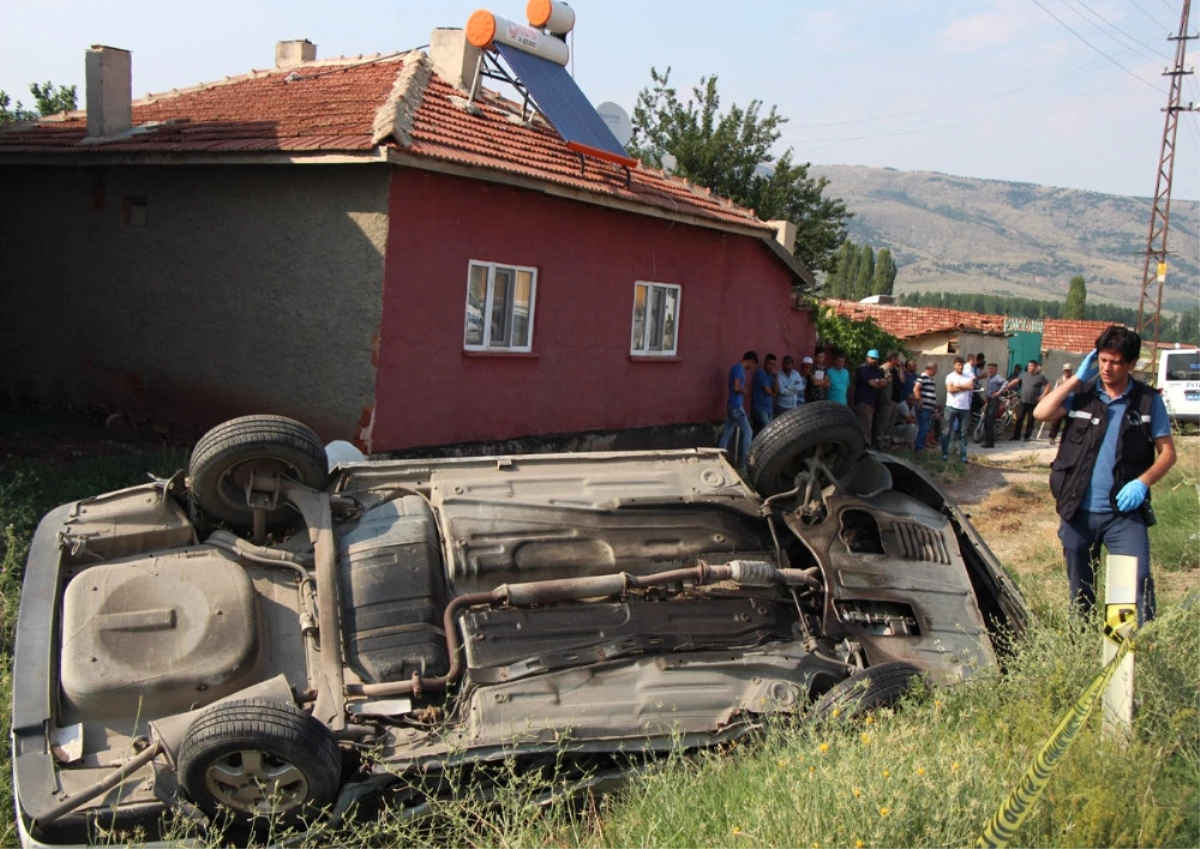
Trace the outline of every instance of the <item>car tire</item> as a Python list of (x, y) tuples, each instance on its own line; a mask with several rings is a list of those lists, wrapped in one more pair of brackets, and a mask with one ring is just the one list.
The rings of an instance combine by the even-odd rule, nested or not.
[(747, 463), (748, 483), (761, 495), (766, 498), (795, 488), (795, 478), (805, 464), (817, 451), (836, 477), (842, 477), (864, 453), (866, 447), (857, 416), (848, 406), (833, 401), (819, 401), (806, 404), (784, 413), (770, 422), (751, 443)]
[[(279, 474), (315, 489), (323, 489), (328, 479), (328, 464), (323, 443), (314, 431), (298, 421), (275, 415), (255, 415), (232, 419), (210, 430), (197, 443), (191, 457), (188, 474), (190, 493), (199, 508), (211, 518), (242, 529), (253, 525), (253, 510), (246, 504), (245, 487), (250, 474), (269, 476)], [(266, 528), (276, 528), (294, 521), (295, 513), (283, 498), (278, 505), (266, 513)]]
[(815, 721), (860, 719), (877, 708), (893, 706), (923, 675), (917, 667), (901, 661), (891, 661), (864, 669), (839, 682), (816, 701), (808, 711), (809, 718)]
[(248, 699), (219, 703), (199, 716), (190, 726), (180, 746), (177, 772), (180, 785), (197, 805), (211, 815), (223, 806), (232, 812), (235, 819), (242, 822), (269, 817), (293, 822), (316, 813), (333, 802), (340, 783), (341, 759), (339, 748), (329, 730), (313, 717), (289, 704), (262, 699)]

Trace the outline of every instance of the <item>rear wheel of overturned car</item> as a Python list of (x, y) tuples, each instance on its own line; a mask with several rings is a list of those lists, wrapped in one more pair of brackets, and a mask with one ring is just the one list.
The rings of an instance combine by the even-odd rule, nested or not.
[(767, 425), (752, 442), (747, 462), (749, 483), (760, 495), (767, 497), (794, 489), (796, 475), (808, 468), (811, 459), (818, 459), (838, 478), (844, 475), (863, 454), (866, 447), (857, 417), (847, 405), (829, 401), (820, 401), (803, 405), (782, 414)]
[(179, 748), (178, 780), (188, 796), (210, 815), (223, 806), (232, 811), (235, 818), (243, 822), (266, 816), (291, 821), (316, 813), (333, 801), (340, 782), (341, 762), (339, 749), (329, 730), (315, 718), (289, 704), (261, 699), (246, 699), (217, 704), (194, 720)]
[(834, 719), (849, 720), (861, 718), (877, 708), (893, 706), (922, 676), (921, 670), (910, 664), (900, 661), (891, 661), (864, 669), (839, 682), (818, 699), (808, 711), (808, 718), (817, 721)]
[[(286, 417), (271, 415), (255, 415), (232, 419), (210, 430), (196, 444), (189, 465), (188, 476), (191, 495), (200, 509), (211, 518), (241, 528), (253, 526), (254, 510), (247, 501), (248, 489), (273, 492), (277, 478), (284, 477), (316, 489), (323, 489), (328, 479), (328, 466), (324, 446), (317, 434), (304, 424)], [(283, 498), (276, 496), (265, 511), (266, 528), (278, 527), (292, 522), (296, 515)]]

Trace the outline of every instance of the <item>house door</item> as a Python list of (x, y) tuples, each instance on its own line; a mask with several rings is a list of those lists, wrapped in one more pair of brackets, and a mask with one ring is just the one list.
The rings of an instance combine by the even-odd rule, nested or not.
[(1004, 331), (1009, 334), (1008, 343), (1008, 373), (1011, 374), (1014, 366), (1024, 369), (1026, 363), (1031, 360), (1041, 361), (1042, 342), (1044, 326), (1043, 320), (1009, 316), (1005, 318)]
[(1008, 340), (1009, 368), (1009, 374), (1015, 365), (1023, 369), (1030, 359), (1041, 361), (1042, 334), (1031, 332), (1016, 332), (1011, 335)]

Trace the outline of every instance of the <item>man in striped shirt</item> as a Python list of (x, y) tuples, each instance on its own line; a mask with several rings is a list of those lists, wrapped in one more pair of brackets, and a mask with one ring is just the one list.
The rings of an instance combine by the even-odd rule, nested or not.
[(936, 362), (929, 361), (926, 366), (923, 374), (917, 378), (916, 389), (921, 399), (921, 405), (917, 414), (918, 428), (914, 450), (918, 452), (922, 451), (926, 445), (933, 415), (936, 409), (937, 397), (937, 383), (935, 379), (938, 369)]

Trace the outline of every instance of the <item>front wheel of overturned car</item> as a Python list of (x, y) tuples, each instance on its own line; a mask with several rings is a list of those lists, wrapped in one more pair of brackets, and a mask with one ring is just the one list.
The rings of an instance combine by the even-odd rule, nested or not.
[[(239, 528), (250, 528), (254, 520), (254, 510), (247, 501), (249, 490), (271, 491), (278, 477), (284, 477), (317, 489), (323, 489), (328, 479), (328, 463), (324, 446), (317, 434), (304, 424), (289, 418), (273, 415), (253, 415), (233, 419), (211, 429), (196, 444), (188, 469), (190, 492), (197, 505), (209, 517)], [(276, 528), (292, 521), (296, 514), (281, 497), (270, 498), (265, 514), (265, 528)]]
[(916, 666), (900, 661), (892, 661), (866, 668), (841, 681), (819, 698), (809, 710), (808, 717), (815, 721), (838, 719), (849, 720), (861, 718), (875, 709), (892, 706), (921, 678), (922, 673)]
[(293, 823), (331, 804), (337, 792), (341, 774), (341, 758), (337, 744), (327, 728), (310, 715), (289, 704), (261, 699), (248, 699), (221, 703), (200, 715), (189, 728), (179, 748), (178, 781), (190, 798), (211, 815), (222, 805), (232, 811), (237, 820), (245, 822), (260, 818), (277, 818)]
[(838, 478), (842, 477), (864, 453), (866, 446), (857, 416), (847, 405), (829, 401), (820, 401), (803, 405), (782, 414), (767, 425), (752, 442), (747, 462), (749, 484), (761, 495), (766, 497), (793, 490), (796, 476), (807, 468), (810, 460), (818, 459)]

